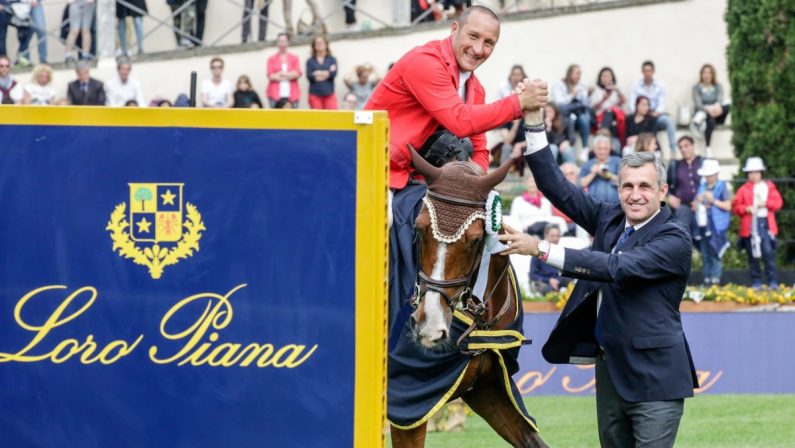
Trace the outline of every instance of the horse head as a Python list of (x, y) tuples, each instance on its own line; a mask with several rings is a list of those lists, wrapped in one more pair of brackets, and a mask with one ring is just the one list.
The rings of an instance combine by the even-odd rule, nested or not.
[(491, 173), (481, 176), (480, 168), (468, 162), (451, 162), (438, 168), (431, 165), (412, 149), (414, 168), (427, 179), (428, 190), (423, 200), (423, 206), (415, 222), (419, 249), (419, 272), (412, 304), (415, 308), (411, 320), (415, 339), (425, 348), (436, 348), (448, 343), (454, 310), (464, 310), (472, 295), (485, 242), (486, 201), (491, 190), (504, 179), (511, 166), (510, 161)]

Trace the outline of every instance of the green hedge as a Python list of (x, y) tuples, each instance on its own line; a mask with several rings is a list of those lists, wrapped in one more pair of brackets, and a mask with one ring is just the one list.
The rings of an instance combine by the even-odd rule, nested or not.
[[(733, 145), (737, 157), (743, 163), (750, 156), (762, 156), (768, 169), (766, 177), (785, 178), (795, 177), (795, 0), (729, 0), (725, 17), (730, 41), (727, 52), (732, 101), (732, 112)], [(778, 215), (780, 233), (779, 240), (784, 242), (795, 240), (795, 183), (778, 184), (785, 201), (785, 210)], [(785, 244), (778, 253), (783, 264), (792, 265), (795, 260), (795, 244)]]

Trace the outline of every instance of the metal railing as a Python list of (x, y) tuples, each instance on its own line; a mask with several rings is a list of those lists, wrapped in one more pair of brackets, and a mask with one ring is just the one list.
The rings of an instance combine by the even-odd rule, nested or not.
[[(297, 36), (307, 36), (326, 31), (331, 35), (381, 29), (407, 28), (426, 21), (447, 21), (456, 17), (453, 9), (444, 11), (438, 6), (442, 1), (425, 0), (432, 5), (423, 11), (412, 10), (412, 2), (405, 0), (312, 0), (236, 0), (215, 1), (209, 4), (207, 0), (175, 0), (176, 7), (168, 7), (165, 1), (148, 3), (148, 12), (127, 0), (96, 0), (97, 6), (93, 29), (96, 50), (82, 56), (95, 57), (97, 52), (102, 57), (111, 57), (118, 52), (118, 23), (114, 13), (117, 4), (143, 16), (144, 23), (143, 42), (146, 48), (153, 47), (155, 53), (180, 49), (180, 42), (185, 47), (197, 46), (216, 47), (242, 43), (246, 39), (237, 40), (231, 36), (252, 21), (280, 32), (287, 32)], [(490, 7), (507, 18), (514, 15), (571, 7), (646, 4), (656, 0), (492, 0), (471, 2)], [(50, 62), (63, 60), (63, 50), (66, 43), (62, 29), (69, 26), (68, 3), (62, 0), (40, 2), (44, 8), (46, 23), (51, 24), (45, 29)], [(334, 16), (344, 16), (346, 8), (352, 10), (357, 21), (355, 26), (346, 26)], [(207, 36), (202, 36), (200, 20), (206, 14)], [(190, 26), (176, 26), (175, 21), (184, 22), (192, 17), (197, 20)], [(16, 50), (14, 42), (8, 42), (9, 55)], [(276, 35), (262, 36), (273, 40)], [(282, 11), (272, 11), (280, 6)], [(38, 46), (30, 45), (32, 51)], [(296, 11), (297, 20), (292, 20)], [(168, 43), (171, 39), (172, 34), (176, 39)]]

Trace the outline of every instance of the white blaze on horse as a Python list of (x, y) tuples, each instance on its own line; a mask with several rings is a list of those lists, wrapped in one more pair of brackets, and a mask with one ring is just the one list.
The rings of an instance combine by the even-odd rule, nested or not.
[[(494, 236), (500, 229), (499, 216), (488, 203), (492, 189), (504, 179), (510, 167), (510, 162), (489, 174), (481, 176), (479, 168), (469, 162), (450, 162), (437, 169), (412, 150), (416, 171), (425, 177), (428, 187), (416, 224), (419, 249), (419, 272), (412, 304), (411, 324), (417, 362), (403, 362), (400, 367), (407, 369), (418, 368), (434, 357), (426, 354), (440, 353), (462, 361), (453, 366), (454, 383), (426, 415), (415, 422), (402, 425), (392, 422), (392, 443), (394, 447), (424, 447), (426, 420), (446, 402), (460, 397), (477, 413), (487, 421), (498, 434), (514, 447), (545, 447), (534, 422), (526, 412), (511, 377), (519, 367), (516, 361), (519, 346), (526, 341), (521, 333), (522, 310), (514, 273), (508, 257), (488, 254)], [(409, 372), (396, 382), (405, 383), (407, 378), (422, 378), (423, 373)], [(412, 350), (405, 348), (399, 354), (402, 361)], [(390, 394), (397, 394), (396, 390), (390, 385)]]

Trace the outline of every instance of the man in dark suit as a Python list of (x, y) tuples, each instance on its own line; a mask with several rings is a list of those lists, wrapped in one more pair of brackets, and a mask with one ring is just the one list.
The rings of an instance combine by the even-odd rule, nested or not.
[(619, 204), (596, 200), (568, 182), (560, 172), (547, 144), (542, 115), (535, 112), (525, 112), (527, 145), (525, 157), (539, 188), (550, 202), (595, 237), (590, 250), (565, 249), (512, 229), (500, 239), (510, 244), (505, 254), (519, 253), (535, 256), (560, 269), (563, 275), (579, 279), (542, 352), (550, 363), (596, 364), (597, 411), (600, 442), (605, 447), (673, 447), (686, 396), (690, 397), (698, 383), (691, 355), (682, 327), (679, 307), (689, 275), (692, 246), (689, 234), (661, 202), (668, 189), (665, 167), (652, 153), (637, 153), (624, 156), (619, 167)]
[(71, 105), (91, 105), (104, 106), (106, 103), (106, 98), (102, 82), (90, 77), (89, 66), (85, 61), (79, 61), (76, 66), (76, 71), (78, 79), (68, 84), (67, 96)]

